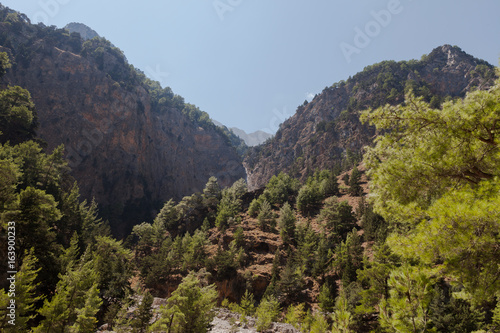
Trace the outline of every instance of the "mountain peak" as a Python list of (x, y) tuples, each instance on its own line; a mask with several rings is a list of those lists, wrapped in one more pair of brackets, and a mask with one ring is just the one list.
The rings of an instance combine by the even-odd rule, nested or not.
[(65, 28), (67, 30), (71, 33), (76, 32), (80, 34), (83, 40), (87, 40), (92, 39), (95, 37), (100, 37), (98, 33), (86, 25), (82, 23), (73, 22), (66, 25)]

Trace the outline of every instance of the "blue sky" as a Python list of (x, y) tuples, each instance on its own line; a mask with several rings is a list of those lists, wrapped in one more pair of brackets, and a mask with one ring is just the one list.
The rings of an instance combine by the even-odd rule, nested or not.
[(500, 55), (500, 1), (496, 0), (311, 0), (307, 1), (291, 0), (145, 0), (139, 1), (85, 0), (0, 0), (1, 4), (24, 13), (33, 21), (61, 27), (70, 22), (80, 22), (89, 26), (124, 51), (130, 63), (185, 98), (186, 102), (195, 104), (215, 119), (230, 127), (236, 126), (248, 132), (257, 130), (276, 131), (279, 123), (292, 114), (303, 101), (338, 81), (346, 79), (369, 65), (384, 60), (401, 60), (418, 59), (436, 47), (445, 44), (457, 45), (468, 53), (497, 65)]

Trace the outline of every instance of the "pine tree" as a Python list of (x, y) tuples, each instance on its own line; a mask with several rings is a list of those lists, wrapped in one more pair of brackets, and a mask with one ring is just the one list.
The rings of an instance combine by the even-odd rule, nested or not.
[(15, 299), (15, 305), (16, 309), (15, 318), (15, 326), (7, 323), (10, 319), (8, 316), (8, 311), (7, 306), (12, 298), (2, 290), (0, 292), (1, 305), (0, 310), (0, 327), (6, 332), (13, 332), (28, 331), (30, 322), (35, 318), (35, 303), (42, 299), (42, 296), (37, 296), (36, 289), (38, 285), (36, 282), (37, 276), (40, 269), (36, 267), (37, 260), (32, 251), (24, 256), (23, 263), (15, 277), (16, 278)]
[(357, 167), (355, 166), (352, 171), (351, 174), (349, 181), (349, 194), (353, 196), (359, 196), (363, 194), (363, 190), (360, 184), (361, 174)]
[(135, 312), (135, 317), (132, 323), (133, 332), (138, 333), (142, 333), (146, 332), (147, 328), (149, 327), (149, 323), (152, 318), (153, 314), (152, 309), (152, 305), (155, 298), (148, 292), (146, 292), (143, 297), (141, 302), (138, 308)]
[(291, 244), (295, 239), (295, 227), (296, 219), (293, 211), (289, 203), (287, 201), (283, 206), (280, 211), (280, 216), (278, 221), (278, 225), (280, 229), (280, 235), (282, 240), (284, 244)]
[(40, 324), (32, 331), (35, 333), (54, 333), (63, 332), (69, 327), (75, 325), (75, 329), (80, 325), (83, 327), (88, 327), (96, 322), (94, 315), (98, 311), (100, 304), (97, 287), (98, 275), (93, 268), (93, 261), (85, 261), (88, 257), (88, 253), (82, 257), (79, 263), (70, 263), (65, 274), (61, 276), (56, 288), (54, 296), (50, 300), (45, 300), (43, 307), (39, 311), (40, 315), (44, 317)]
[(273, 211), (272, 212), (271, 205), (265, 200), (261, 203), (260, 212), (257, 217), (259, 225), (262, 231), (268, 231), (275, 226), (276, 223)]
[(183, 332), (202, 333), (207, 332), (208, 326), (215, 315), (213, 308), (216, 303), (217, 293), (214, 285), (202, 287), (199, 279), (191, 273), (182, 280), (182, 282), (167, 301), (166, 305), (161, 307), (161, 318), (149, 328), (154, 331), (160, 331), (175, 332), (179, 333)]

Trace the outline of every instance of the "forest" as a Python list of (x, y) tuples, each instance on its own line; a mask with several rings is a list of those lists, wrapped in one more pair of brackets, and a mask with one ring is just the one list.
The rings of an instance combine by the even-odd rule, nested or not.
[[(36, 136), (37, 116), (29, 91), (13, 85), (0, 91), (0, 186), (1, 258), (0, 329), (5, 332), (94, 332), (103, 325), (114, 332), (207, 332), (216, 313), (225, 307), (239, 316), (234, 331), (254, 317), (256, 330), (263, 333), (278, 321), (290, 324), (299, 332), (495, 332), (500, 330), (500, 150), (500, 80), (488, 90), (472, 91), (463, 99), (429, 103), (408, 90), (403, 104), (382, 106), (362, 112), (362, 121), (375, 127), (379, 136), (360, 158), (347, 159), (337, 168), (313, 171), (304, 183), (283, 172), (273, 176), (264, 188), (250, 193), (244, 179), (222, 189), (215, 177), (209, 178), (203, 191), (177, 201), (168, 200), (153, 221), (137, 221), (130, 236), (121, 240), (114, 238), (107, 223), (99, 217), (98, 202), (81, 200), (78, 187), (63, 156), (64, 145), (47, 152), (43, 141)], [(187, 116), (205, 126), (213, 126), (206, 114), (159, 89), (158, 103), (181, 102)], [(4, 75), (11, 66), (7, 53), (0, 53), (0, 74)], [(98, 57), (97, 40), (85, 45)], [(162, 306), (152, 306), (161, 297)]]

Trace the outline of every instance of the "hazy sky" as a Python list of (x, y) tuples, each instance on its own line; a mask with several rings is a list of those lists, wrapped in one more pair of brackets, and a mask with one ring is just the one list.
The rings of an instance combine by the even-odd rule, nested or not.
[(401, 60), (418, 59), (436, 47), (445, 44), (457, 45), (468, 53), (497, 65), (500, 54), (500, 0), (308, 0), (144, 0), (140, 1), (116, 0), (0, 0), (2, 4), (26, 14), (33, 21), (62, 27), (71, 22), (80, 22), (89, 26), (124, 51), (130, 63), (185, 98), (186, 102), (195, 104), (215, 119), (230, 127), (235, 126), (247, 131), (264, 130), (273, 133), (281, 121), (292, 114), (303, 101), (338, 81), (347, 79), (368, 65), (384, 60)]

